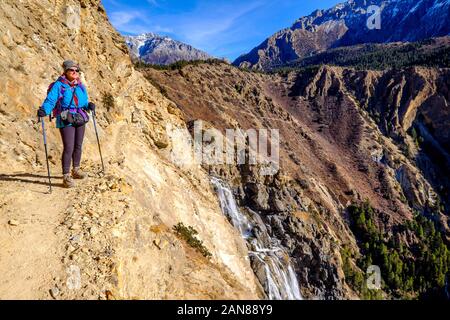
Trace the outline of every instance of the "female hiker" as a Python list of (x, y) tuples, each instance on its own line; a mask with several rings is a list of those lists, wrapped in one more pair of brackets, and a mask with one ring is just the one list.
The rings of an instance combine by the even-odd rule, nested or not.
[[(80, 71), (78, 64), (70, 60), (63, 62), (63, 74), (53, 83), (49, 87), (45, 101), (39, 109), (37, 113), (38, 117), (44, 117), (48, 115), (53, 111), (53, 115), (56, 119), (56, 125), (60, 130), (61, 135), (64, 148), (62, 155), (63, 184), (67, 189), (75, 186), (73, 179), (83, 179), (87, 176), (80, 168), (82, 149), (82, 145), (85, 132), (85, 125), (89, 119), (86, 110), (95, 111), (95, 105), (88, 101), (88, 94), (86, 88), (81, 82), (79, 75)], [(74, 169), (70, 172), (72, 161)]]

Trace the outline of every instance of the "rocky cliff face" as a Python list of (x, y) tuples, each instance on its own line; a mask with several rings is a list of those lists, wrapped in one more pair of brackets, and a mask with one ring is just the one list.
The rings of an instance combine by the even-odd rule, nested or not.
[[(448, 178), (449, 174), (448, 170), (450, 162), (449, 151), (449, 142), (448, 127), (450, 114), (448, 109), (449, 93), (449, 69), (432, 69), (413, 67), (400, 71), (386, 71), (373, 78), (372, 72), (365, 72), (347, 73), (346, 84), (360, 102), (372, 116), (380, 129), (403, 147), (403, 153), (409, 158), (415, 161), (416, 165), (423, 173), (424, 177), (434, 186), (434, 190), (438, 191), (443, 201), (448, 204), (450, 199), (447, 191), (449, 186)], [(414, 196), (408, 197), (413, 208), (432, 206), (433, 201), (425, 199), (430, 193), (428, 188), (419, 188), (423, 190)], [(406, 194), (412, 195), (410, 188), (406, 187)]]
[[(449, 239), (447, 179), (448, 129), (450, 118), (448, 112), (448, 69), (411, 68), (399, 71), (358, 71), (337, 67), (326, 67), (273, 75), (245, 72), (226, 64), (214, 65), (205, 64), (172, 71), (145, 70), (147, 77), (154, 83), (158, 83), (169, 98), (181, 108), (188, 122), (201, 119), (222, 132), (227, 128), (276, 128), (280, 130), (281, 171), (275, 177), (260, 176), (258, 166), (206, 166), (210, 173), (227, 181), (233, 186), (235, 195), (243, 209), (258, 212), (272, 233), (280, 238), (294, 263), (303, 297), (335, 299), (363, 296), (351, 283), (345, 250), (364, 253), (357, 233), (353, 229), (347, 206), (369, 199), (376, 213), (374, 221), (387, 239), (396, 234), (405, 247), (414, 247), (414, 237), (401, 231), (413, 218), (414, 211), (434, 219), (445, 236)], [(411, 131), (414, 126), (422, 138), (412, 136)], [(419, 146), (413, 139), (424, 139)], [(432, 150), (427, 149), (427, 145), (434, 146)]]
[(189, 45), (172, 39), (166, 36), (160, 36), (152, 33), (149, 33), (137, 36), (125, 36), (126, 43), (130, 50), (131, 56), (133, 60), (139, 60), (149, 64), (167, 65), (179, 61), (204, 60), (212, 58), (210, 55)]
[[(0, 3), (0, 72), (2, 76), (0, 87), (0, 274), (0, 298), (114, 299), (148, 298), (173, 299), (262, 298), (264, 294), (250, 267), (244, 242), (223, 216), (206, 172), (196, 167), (178, 168), (169, 158), (171, 143), (166, 134), (166, 125), (186, 128), (173, 103), (164, 97), (133, 68), (124, 40), (110, 24), (99, 0), (17, 1), (6, 0)], [(45, 97), (48, 85), (58, 77), (63, 59), (73, 59), (80, 62), (91, 100), (97, 104), (99, 131), (107, 173), (100, 174), (100, 162), (92, 122), (88, 124), (82, 165), (89, 173), (89, 178), (72, 190), (61, 189), (60, 157), (62, 149), (59, 132), (47, 121), (47, 136), (54, 187), (52, 194), (47, 194), (45, 159), (41, 129), (35, 118), (36, 110)], [(206, 259), (175, 234), (172, 227), (180, 222), (197, 229), (199, 237), (213, 257)]]
[[(234, 64), (238, 66), (262, 69), (269, 69), (275, 66), (279, 66), (299, 58), (303, 58), (330, 48), (366, 43), (381, 43), (399, 41), (415, 41), (432, 37), (450, 35), (449, 13), (450, 2), (446, 0), (351, 0), (327, 10), (318, 10), (308, 16), (300, 18), (290, 27), (276, 33), (248, 53), (235, 60)], [(368, 28), (368, 22), (375, 12), (368, 9), (372, 4), (380, 7), (380, 26), (375, 28)]]

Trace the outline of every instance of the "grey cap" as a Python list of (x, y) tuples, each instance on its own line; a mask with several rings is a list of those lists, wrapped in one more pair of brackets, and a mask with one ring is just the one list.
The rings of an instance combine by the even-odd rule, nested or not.
[(68, 60), (64, 61), (62, 66), (63, 66), (64, 71), (68, 71), (67, 70), (73, 67), (79, 68), (79, 65), (73, 61), (71, 60)]

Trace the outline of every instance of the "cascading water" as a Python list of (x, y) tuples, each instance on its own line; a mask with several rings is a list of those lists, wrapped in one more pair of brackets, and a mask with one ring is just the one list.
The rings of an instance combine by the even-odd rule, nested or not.
[(271, 237), (263, 221), (258, 213), (248, 209), (249, 215), (243, 214), (238, 207), (232, 192), (228, 186), (220, 179), (213, 177), (211, 181), (215, 188), (219, 198), (222, 211), (226, 215), (233, 225), (240, 233), (247, 243), (251, 260), (252, 267), (256, 275), (263, 286), (267, 295), (270, 300), (300, 300), (302, 299), (296, 276), (287, 253), (281, 245), (278, 239)]

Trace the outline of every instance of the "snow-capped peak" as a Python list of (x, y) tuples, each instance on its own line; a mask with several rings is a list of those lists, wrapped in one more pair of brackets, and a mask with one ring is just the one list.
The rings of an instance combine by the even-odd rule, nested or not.
[(157, 64), (169, 64), (181, 60), (203, 60), (211, 58), (208, 54), (189, 45), (173, 39), (167, 36), (160, 35), (150, 32), (135, 36), (126, 36), (125, 39), (126, 43), (130, 49), (131, 55), (134, 59), (138, 59), (148, 63)]

